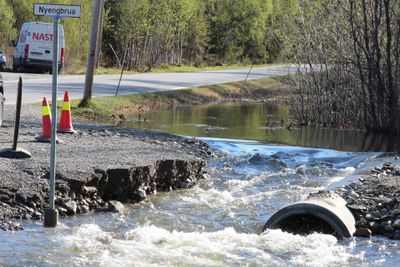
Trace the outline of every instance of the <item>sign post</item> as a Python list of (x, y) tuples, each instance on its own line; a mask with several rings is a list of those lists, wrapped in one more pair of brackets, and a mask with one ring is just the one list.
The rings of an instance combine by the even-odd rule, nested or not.
[(62, 18), (80, 18), (81, 12), (81, 7), (77, 6), (53, 4), (42, 4), (38, 3), (34, 5), (34, 15), (39, 16), (45, 16), (53, 19), (53, 32), (54, 36), (53, 41), (53, 57), (52, 76), (53, 74), (52, 83), (52, 117), (51, 140), (50, 163), (50, 172), (49, 183), (50, 187), (49, 200), (49, 208), (45, 210), (44, 223), (44, 227), (56, 227), (58, 220), (58, 212), (55, 208), (55, 189), (56, 167), (56, 144), (57, 136), (56, 138), (57, 106), (58, 74), (59, 43), (59, 23)]

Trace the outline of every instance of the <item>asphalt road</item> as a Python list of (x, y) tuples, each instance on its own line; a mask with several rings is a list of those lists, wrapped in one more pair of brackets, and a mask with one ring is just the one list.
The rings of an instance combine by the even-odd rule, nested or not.
[[(235, 70), (226, 70), (197, 72), (175, 73), (151, 73), (124, 75), (119, 90), (119, 95), (173, 90), (199, 86), (245, 80), (250, 69), (237, 69)], [(20, 75), (23, 79), (23, 103), (30, 103), (39, 102), (45, 96), (49, 101), (51, 98), (52, 76), (48, 74), (6, 73), (2, 73), (4, 80), (4, 86), (6, 101), (6, 105), (14, 105), (16, 100), (17, 82)], [(83, 96), (85, 77), (84, 75), (60, 75), (59, 80), (58, 99), (62, 99), (64, 91), (68, 91), (71, 99), (79, 99)], [(107, 96), (114, 95), (117, 87), (120, 75), (95, 75), (94, 82), (93, 96)], [(281, 75), (294, 71), (294, 69), (287, 66), (268, 66), (264, 67), (253, 68), (248, 79), (256, 79)]]

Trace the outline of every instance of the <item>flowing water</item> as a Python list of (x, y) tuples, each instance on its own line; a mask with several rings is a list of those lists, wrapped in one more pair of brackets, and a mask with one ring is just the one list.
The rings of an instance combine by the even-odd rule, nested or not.
[(294, 235), (275, 230), (270, 230), (261, 234), (263, 226), (271, 215), (284, 206), (303, 199), (310, 193), (332, 186), (356, 172), (366, 161), (379, 155), (378, 151), (396, 150), (395, 142), (389, 138), (381, 139), (382, 146), (373, 146), (373, 140), (380, 137), (368, 136), (364, 132), (303, 129), (286, 130), (285, 126), (290, 122), (290, 112), (285, 108), (259, 104), (245, 105), (236, 104), (191, 107), (142, 115), (140, 125), (137, 118), (133, 118), (129, 126), (168, 131), (172, 133), (190, 136), (201, 136), (216, 154), (208, 163), (206, 179), (202, 180), (192, 189), (154, 195), (142, 203), (126, 205), (126, 212), (122, 214), (105, 213), (64, 218), (56, 229), (44, 229), (40, 223), (26, 222), (26, 231), (11, 233), (0, 233), (0, 265), (32, 266), (400, 266), (400, 248), (398, 242), (379, 237), (370, 239), (356, 238), (338, 241), (333, 236), (318, 234), (303, 236)]

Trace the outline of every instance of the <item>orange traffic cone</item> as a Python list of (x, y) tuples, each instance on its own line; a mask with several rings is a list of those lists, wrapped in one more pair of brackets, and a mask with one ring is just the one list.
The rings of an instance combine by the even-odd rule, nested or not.
[(62, 133), (73, 133), (77, 132), (73, 129), (71, 115), (71, 110), (68, 92), (67, 91), (64, 93), (64, 97), (63, 108), (61, 114), (60, 121), (59, 123), (57, 132)]
[(51, 140), (51, 115), (49, 106), (45, 97), (43, 97), (42, 104), (42, 117), (43, 131), (41, 136), (36, 137), (36, 140), (40, 142), (50, 142)]

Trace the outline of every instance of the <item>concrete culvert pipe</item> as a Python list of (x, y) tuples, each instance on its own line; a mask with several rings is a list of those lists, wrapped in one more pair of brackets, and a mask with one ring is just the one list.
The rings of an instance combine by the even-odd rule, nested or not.
[(283, 231), (296, 234), (302, 234), (307, 235), (315, 232), (334, 235), (339, 239), (348, 238), (352, 236), (355, 231), (355, 221), (353, 216), (346, 206), (346, 201), (337, 194), (330, 192), (321, 192), (316, 194), (312, 194), (307, 200), (288, 206), (280, 210), (269, 219), (265, 225), (263, 231), (267, 229), (280, 229)]

